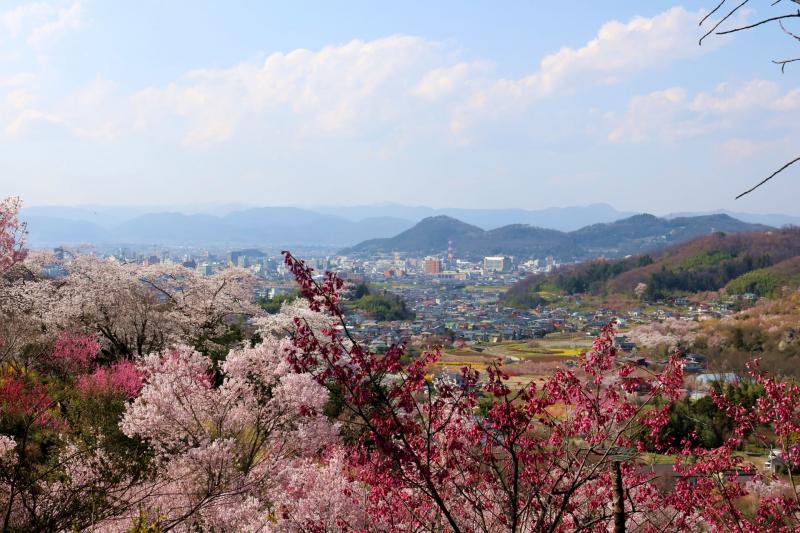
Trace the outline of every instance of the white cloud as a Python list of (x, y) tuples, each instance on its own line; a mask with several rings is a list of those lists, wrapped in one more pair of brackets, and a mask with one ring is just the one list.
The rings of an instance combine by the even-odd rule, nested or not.
[(24, 35), (28, 44), (34, 46), (38, 46), (67, 31), (81, 28), (84, 24), (82, 2), (78, 1), (69, 4), (46, 2), (34, 2), (24, 4), (0, 14), (0, 24), (12, 38), (18, 38)]
[(773, 102), (772, 108), (777, 111), (788, 111), (800, 109), (800, 89), (793, 89)]
[(46, 18), (52, 15), (55, 8), (51, 4), (43, 2), (34, 2), (21, 5), (15, 8), (5, 12), (0, 15), (0, 21), (2, 25), (11, 36), (16, 38), (22, 34), (28, 27), (32, 21)]
[[(168, 142), (176, 140), (191, 146), (209, 146), (243, 135), (267, 145), (277, 143), (298, 146), (331, 133), (339, 140), (371, 143), (376, 151), (385, 154), (414, 142), (466, 143), (483, 125), (516, 116), (541, 99), (556, 96), (567, 86), (579, 91), (598, 84), (614, 83), (649, 68), (706, 52), (708, 47), (698, 48), (695, 40), (700, 13), (676, 7), (651, 17), (635, 17), (626, 22), (613, 21), (602, 25), (594, 38), (578, 48), (565, 47), (543, 58), (537, 70), (518, 79), (498, 79), (487, 62), (464, 60), (452, 49), (420, 37), (397, 35), (370, 41), (355, 40), (313, 51), (304, 49), (271, 54), (262, 61), (246, 61), (228, 68), (196, 70), (167, 85), (148, 87), (132, 94), (123, 92), (110, 81), (98, 78), (74, 95), (47, 106), (32, 107), (34, 94), (19, 92), (6, 97), (7, 104), (19, 111), (31, 111), (26, 117), (16, 114), (4, 120), (16, 125), (6, 129), (18, 134), (27, 120), (60, 119), (75, 135), (106, 140), (137, 131)], [(688, 104), (685, 93), (670, 89), (633, 100), (608, 138), (615, 142), (641, 141), (652, 135), (670, 139), (695, 134), (703, 128), (680, 117)], [(5, 13), (2, 20), (9, 32), (26, 36), (30, 44), (41, 44), (59, 33), (82, 25), (82, 4), (36, 3)], [(698, 94), (696, 106), (710, 105), (711, 97), (723, 98), (724, 91), (706, 97)], [(660, 130), (652, 115), (669, 124)]]
[(76, 135), (99, 140), (108, 141), (116, 139), (124, 130), (129, 128), (132, 118), (129, 106), (119, 105), (126, 100), (119, 92), (117, 84), (102, 77), (97, 77), (70, 98), (67, 108), (64, 112), (66, 116), (65, 121), (73, 125), (73, 130)]
[(168, 86), (148, 88), (133, 96), (137, 128), (151, 128), (171, 117), (179, 117), (185, 130), (181, 140), (188, 145), (206, 145), (225, 141), (250, 124), (263, 134), (303, 136), (334, 132), (340, 135), (366, 138), (382, 135), (392, 137), (409, 135), (408, 130), (438, 132), (454, 141), (468, 138), (467, 128), (526, 106), (567, 86), (613, 83), (647, 68), (708, 51), (696, 45), (696, 24), (702, 14), (676, 7), (650, 18), (636, 17), (626, 22), (615, 21), (604, 24), (593, 39), (580, 48), (564, 48), (543, 58), (538, 71), (517, 80), (490, 78), (491, 66), (483, 62), (455, 61), (440, 44), (417, 37), (395, 36), (369, 41), (356, 40), (316, 51), (303, 50), (269, 55), (263, 63), (245, 62), (228, 69), (194, 71)]
[(594, 38), (579, 48), (566, 47), (542, 58), (538, 71), (516, 80), (501, 79), (475, 94), (468, 103), (460, 108), (453, 122), (459, 129), (482, 114), (494, 115), (505, 112), (513, 111), (568, 87), (582, 88), (588, 85), (616, 83), (646, 69), (664, 65), (676, 60), (699, 55), (710, 51), (712, 47), (699, 47), (696, 42), (697, 22), (702, 16), (702, 12), (691, 12), (681, 7), (674, 7), (652, 17), (635, 17), (627, 22), (613, 21), (605, 23)]
[(261, 63), (246, 62), (229, 69), (193, 71), (182, 80), (162, 88), (148, 88), (132, 96), (137, 113), (136, 124), (139, 128), (149, 128), (159, 123), (166, 116), (177, 116), (185, 120), (188, 130), (183, 139), (186, 144), (206, 144), (223, 141), (231, 137), (239, 126), (257, 121), (261, 129), (276, 134), (314, 135), (327, 132), (355, 136), (369, 135), (382, 128), (392, 128), (410, 118), (408, 114), (423, 105), (417, 97), (419, 83), (442, 61), (440, 45), (417, 37), (394, 36), (367, 42), (357, 40), (338, 46), (329, 46), (315, 52), (301, 49), (288, 53), (273, 53)]
[(561, 87), (570, 80), (588, 75), (598, 82), (614, 82), (633, 73), (682, 58), (696, 56), (707, 51), (697, 46), (695, 38), (697, 22), (702, 16), (702, 12), (690, 12), (681, 7), (676, 7), (650, 18), (635, 17), (626, 23), (617, 21), (608, 22), (601, 27), (596, 37), (579, 49), (563, 48), (558, 52), (544, 57), (535, 83), (542, 92), (549, 93)]
[(64, 122), (59, 116), (49, 113), (34, 109), (29, 109), (20, 113), (5, 129), (5, 134), (11, 137), (16, 137), (23, 133), (25, 129), (36, 123), (60, 124)]
[[(757, 79), (741, 84), (720, 84), (712, 91), (698, 93), (691, 98), (683, 88), (673, 88), (632, 97), (623, 113), (609, 113), (607, 119), (610, 126), (609, 141), (617, 143), (637, 143), (655, 140), (676, 140), (694, 137), (725, 129), (735, 129), (746, 125), (748, 129), (767, 129), (797, 122), (794, 117), (782, 115), (800, 108), (800, 91), (795, 89), (783, 94), (780, 86), (775, 82)], [(723, 152), (730, 153), (739, 152), (749, 154), (757, 144), (740, 138), (735, 138), (721, 148)]]
[(608, 117), (614, 125), (607, 139), (613, 143), (638, 143), (656, 139), (664, 141), (673, 141), (710, 132), (719, 126), (715, 123), (707, 123), (687, 114), (687, 91), (679, 86), (632, 98), (622, 116), (612, 114)]
[(490, 66), (486, 64), (460, 62), (455, 65), (447, 67), (437, 68), (427, 73), (424, 77), (413, 89), (413, 93), (423, 98), (431, 100), (436, 100), (451, 95), (463, 84), (467, 82), (471, 76), (490, 70)]
[(750, 158), (760, 153), (764, 153), (768, 150), (774, 150), (776, 143), (772, 141), (758, 141), (750, 139), (736, 137), (720, 142), (716, 147), (717, 152), (725, 159), (741, 160)]
[(36, 99), (35, 95), (30, 91), (23, 89), (18, 89), (10, 92), (6, 95), (6, 101), (11, 108), (18, 109), (24, 109), (29, 107)]
[(81, 2), (76, 2), (66, 7), (57, 9), (54, 18), (33, 29), (28, 39), (28, 43), (35, 46), (53, 38), (66, 31), (80, 29), (84, 24), (82, 16), (83, 9)]
[(26, 72), (22, 72), (6, 77), (0, 78), (0, 87), (17, 87), (27, 85), (33, 82), (36, 78), (34, 74)]
[(720, 84), (713, 93), (699, 93), (691, 103), (690, 109), (699, 113), (731, 114), (751, 111), (755, 109), (767, 107), (776, 100), (780, 91), (780, 87), (776, 82), (756, 79), (737, 87), (733, 87), (729, 84)]

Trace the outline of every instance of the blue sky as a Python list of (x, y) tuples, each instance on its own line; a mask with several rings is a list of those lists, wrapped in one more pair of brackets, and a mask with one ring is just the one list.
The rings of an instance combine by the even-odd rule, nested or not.
[[(769, 61), (800, 54), (800, 47), (774, 26), (697, 45), (699, 19), (712, 2), (623, 1), (525, 2), (253, 2), (47, 0), (39, 2), (6, 2), (0, 5), (0, 179), (4, 194), (19, 194), (27, 204), (170, 204), (339, 205), (387, 202), (437, 206), (538, 208), (605, 201), (621, 209), (659, 213), (720, 209), (797, 214), (800, 168), (787, 173), (762, 190), (734, 203), (733, 196), (799, 152), (800, 66), (782, 73)], [(752, 20), (781, 8), (756, 1), (737, 21)]]

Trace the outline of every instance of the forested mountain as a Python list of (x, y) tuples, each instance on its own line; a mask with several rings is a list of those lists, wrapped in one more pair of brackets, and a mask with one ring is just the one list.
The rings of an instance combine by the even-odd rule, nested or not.
[(591, 258), (596, 256), (619, 257), (662, 248), (671, 244), (683, 242), (698, 236), (716, 232), (735, 233), (768, 230), (767, 226), (745, 223), (726, 215), (716, 215), (667, 219), (643, 214), (608, 223), (590, 225), (572, 232), (565, 232), (520, 224), (509, 225), (487, 231), (446, 216), (429, 217), (393, 238), (368, 240), (342, 252), (352, 254), (365, 254), (399, 252), (421, 255), (444, 252), (451, 240), (458, 256), (475, 259), (488, 255), (501, 254), (517, 256), (523, 258), (553, 256), (562, 261)]
[(561, 268), (549, 275), (533, 275), (518, 283), (508, 291), (504, 298), (507, 303), (526, 306), (538, 302), (538, 294), (544, 289), (555, 290), (570, 294), (588, 293), (597, 294), (623, 293), (633, 295), (638, 285), (643, 297), (656, 299), (674, 295), (717, 290), (724, 288), (733, 293), (752, 293), (768, 297), (786, 285), (800, 285), (800, 228), (735, 234), (715, 233), (658, 251), (617, 260), (594, 260)]

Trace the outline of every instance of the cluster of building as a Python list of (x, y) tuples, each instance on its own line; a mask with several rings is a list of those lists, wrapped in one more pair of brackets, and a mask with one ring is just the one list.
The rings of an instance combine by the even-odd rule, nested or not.
[(461, 281), (499, 277), (520, 276), (532, 273), (549, 272), (559, 265), (551, 255), (543, 259), (530, 259), (524, 262), (517, 261), (514, 257), (502, 255), (484, 257), (479, 261), (471, 261), (455, 258), (451, 252), (444, 256), (431, 255), (419, 258), (397, 254), (391, 257), (380, 257), (368, 259), (350, 259), (346, 257), (338, 257), (334, 259), (338, 267), (368, 276), (388, 278), (419, 278), (423, 277)]
[[(422, 344), (432, 341), (486, 343), (535, 338), (557, 331), (583, 331), (593, 336), (612, 319), (642, 323), (673, 317), (689, 320), (720, 317), (731, 312), (731, 302), (693, 304), (684, 298), (657, 303), (656, 310), (646, 314), (639, 308), (620, 313), (606, 308), (576, 311), (557, 306), (526, 310), (503, 306), (499, 295), (530, 272), (545, 272), (557, 267), (557, 262), (551, 257), (521, 261), (505, 255), (487, 256), (480, 261), (468, 261), (456, 258), (451, 245), (442, 256), (413, 257), (399, 254), (369, 258), (355, 258), (327, 253), (323, 250), (309, 250), (303, 255), (308, 265), (321, 273), (327, 270), (336, 271), (343, 277), (357, 282), (380, 283), (403, 298), (417, 318), (399, 323), (377, 323), (359, 315), (352, 316), (353, 326), (359, 334), (372, 340), (378, 346), (403, 340)], [(285, 266), (279, 251), (266, 251), (252, 248), (229, 251), (201, 249), (168, 249), (152, 252), (118, 249), (104, 255), (114, 260), (144, 264), (174, 262), (207, 275), (231, 267), (248, 268), (260, 281), (257, 297), (270, 297), (293, 290), (292, 278)], [(65, 249), (55, 249), (56, 256), (64, 257)], [(623, 344), (629, 350), (635, 347)]]
[(555, 332), (584, 332), (588, 335), (593, 335), (612, 320), (625, 321), (614, 310), (603, 308), (588, 312), (572, 312), (565, 307), (556, 306), (527, 310), (504, 306), (500, 298), (501, 291), (487, 290), (487, 286), (475, 288), (462, 283), (446, 282), (433, 279), (413, 285), (392, 285), (389, 290), (401, 296), (415, 315), (415, 319), (392, 323), (381, 323), (357, 314), (350, 317), (354, 332), (361, 337), (373, 341), (373, 349), (401, 341), (414, 345), (461, 343), (468, 344), (484, 344), (515, 340), (536, 339)]
[[(359, 276), (368, 281), (387, 280), (425, 283), (432, 280), (447, 281), (463, 281), (478, 280), (482, 283), (508, 285), (531, 273), (550, 272), (559, 265), (554, 257), (532, 258), (522, 258), (505, 255), (496, 255), (468, 260), (457, 257), (451, 241), (447, 249), (438, 254), (417, 257), (406, 253), (378, 254), (372, 257), (342, 255), (323, 248), (298, 248), (293, 251), (320, 273), (328, 270), (340, 273), (344, 276)], [(149, 248), (143, 247), (135, 248), (123, 247), (105, 250), (92, 250), (88, 252), (129, 263), (152, 264), (168, 262), (177, 263), (206, 275), (234, 266), (249, 269), (260, 279), (279, 283), (291, 281), (291, 276), (285, 267), (279, 249), (267, 250), (252, 248), (233, 250), (205, 248), (159, 246)]]

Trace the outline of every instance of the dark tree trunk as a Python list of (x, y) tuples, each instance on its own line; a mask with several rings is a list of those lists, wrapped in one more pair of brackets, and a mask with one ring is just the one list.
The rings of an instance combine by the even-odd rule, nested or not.
[(614, 529), (615, 533), (625, 533), (625, 525), (624, 492), (622, 479), (621, 464), (619, 461), (613, 461), (613, 481), (614, 503), (613, 507), (614, 523)]

